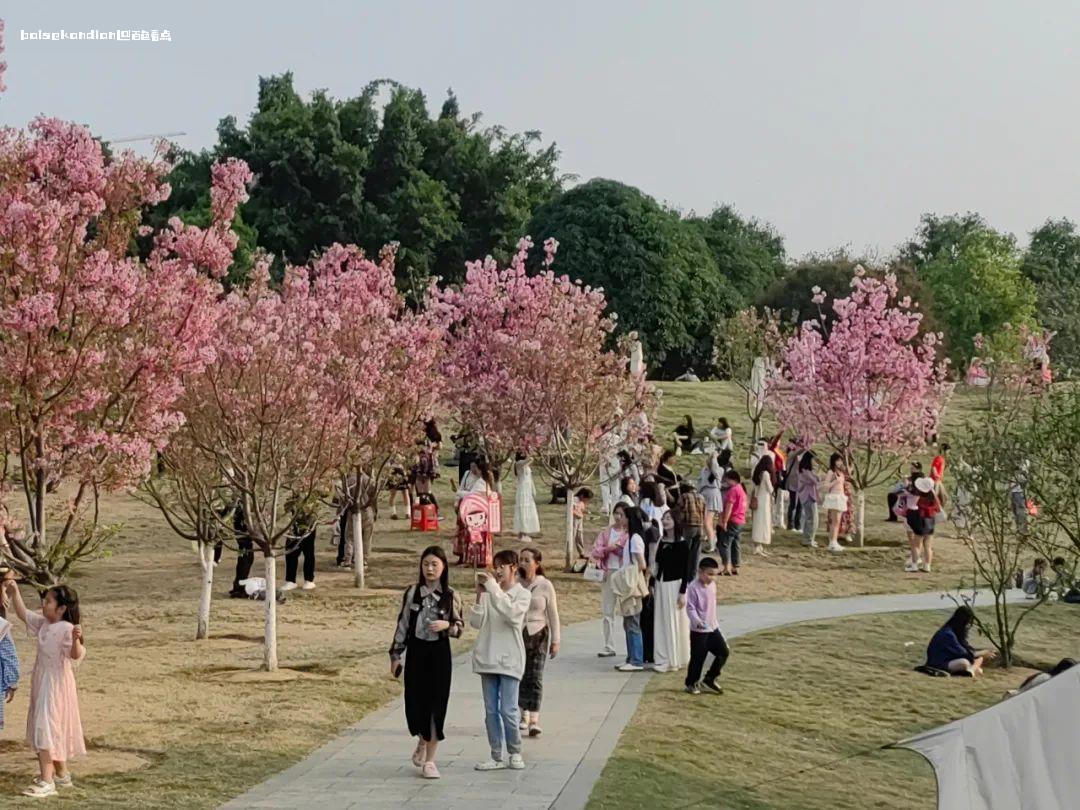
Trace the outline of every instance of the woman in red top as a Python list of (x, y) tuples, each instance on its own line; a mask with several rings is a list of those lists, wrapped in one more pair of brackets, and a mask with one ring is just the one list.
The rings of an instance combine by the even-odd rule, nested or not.
[(946, 443), (942, 443), (939, 448), (939, 453), (935, 457), (931, 463), (930, 476), (935, 482), (941, 481), (943, 477), (946, 460), (945, 454), (949, 451), (949, 445)]

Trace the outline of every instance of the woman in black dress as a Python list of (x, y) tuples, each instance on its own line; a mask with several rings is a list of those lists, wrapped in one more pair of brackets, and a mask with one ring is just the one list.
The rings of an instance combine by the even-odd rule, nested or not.
[(464, 623), (460, 599), (448, 584), (448, 567), (445, 554), (440, 546), (431, 546), (422, 552), (418, 582), (404, 591), (393, 643), (390, 649), (391, 671), (395, 678), (403, 672), (401, 660), (404, 655), (404, 689), (405, 713), (410, 734), (419, 738), (411, 760), (425, 778), (438, 778), (440, 774), (434, 761), (439, 740), (444, 740), (443, 728), (451, 685), (452, 662), (449, 638), (460, 637)]

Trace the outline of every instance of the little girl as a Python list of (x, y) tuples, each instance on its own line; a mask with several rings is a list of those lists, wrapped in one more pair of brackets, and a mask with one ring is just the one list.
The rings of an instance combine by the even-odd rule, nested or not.
[(67, 768), (67, 760), (86, 754), (79, 709), (73, 665), (85, 656), (77, 593), (69, 587), (62, 585), (49, 588), (43, 600), (41, 613), (28, 611), (14, 580), (7, 580), (4, 584), (17, 616), (26, 623), (29, 634), (37, 639), (37, 655), (34, 666), (27, 720), (27, 741), (39, 758), (40, 776), (22, 795), (38, 798), (56, 795), (57, 787), (68, 788), (73, 786), (72, 778)]

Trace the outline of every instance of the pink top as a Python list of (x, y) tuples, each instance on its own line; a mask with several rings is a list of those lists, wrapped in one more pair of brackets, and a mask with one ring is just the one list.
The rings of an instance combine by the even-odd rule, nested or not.
[(608, 527), (601, 531), (597, 536), (590, 558), (595, 561), (602, 570), (615, 571), (622, 567), (623, 550), (628, 540), (627, 532), (618, 530), (614, 527)]
[(719, 628), (717, 617), (716, 600), (716, 585), (714, 581), (707, 586), (702, 584), (700, 579), (696, 578), (688, 584), (686, 592), (686, 609), (691, 632), (711, 632)]
[(745, 524), (748, 501), (746, 493), (741, 484), (734, 484), (724, 492), (723, 497), (725, 509), (730, 505), (731, 511), (728, 520), (730, 524), (744, 525)]
[(824, 482), (824, 486), (827, 494), (845, 494), (844, 485), (845, 477), (843, 473), (830, 470), (826, 475)]
[(66, 761), (86, 753), (79, 709), (75, 678), (75, 666), (77, 662), (70, 657), (73, 625), (67, 621), (49, 622), (39, 613), (28, 612), (26, 618), (28, 634), (37, 641), (37, 655), (34, 666), (27, 718), (27, 743), (36, 751), (48, 750), (53, 760)]

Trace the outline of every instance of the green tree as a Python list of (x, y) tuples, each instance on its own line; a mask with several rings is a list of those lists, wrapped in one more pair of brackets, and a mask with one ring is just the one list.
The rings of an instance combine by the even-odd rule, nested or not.
[(974, 337), (979, 334), (992, 334), (1008, 323), (1015, 325), (1033, 322), (1035, 313), (1035, 291), (1033, 285), (1021, 274), (1020, 257), (1013, 237), (986, 227), (968, 229), (956, 244), (940, 249), (936, 255), (918, 268), (919, 276), (932, 293), (935, 310), (948, 337), (951, 360), (962, 373), (974, 352)]
[(968, 212), (962, 215), (958, 214), (942, 216), (927, 213), (921, 217), (919, 227), (914, 238), (899, 249), (900, 262), (919, 269), (930, 261), (944, 254), (955, 257), (961, 241), (970, 233), (989, 230), (989, 224), (976, 212)]
[(479, 114), (462, 118), (456, 98), (450, 92), (436, 119), (429, 115), (423, 93), (386, 80), (369, 83), (357, 97), (340, 101), (319, 90), (306, 101), (295, 91), (291, 73), (260, 79), (257, 107), (244, 127), (228, 116), (218, 126), (218, 145), (200, 154), (182, 153), (173, 174), (174, 197), (152, 212), (151, 221), (163, 221), (181, 208), (190, 207), (208, 191), (208, 172), (197, 170), (216, 158), (237, 157), (249, 163), (257, 178), (243, 218), (257, 232), (259, 244), (273, 254), (277, 272), (282, 262), (303, 263), (312, 253), (335, 242), (356, 243), (373, 255), (386, 242), (399, 241), (399, 285), (413, 291), (432, 274), (451, 282), (464, 278), (464, 261), (490, 254), (507, 261), (536, 207), (559, 192), (565, 178), (557, 172), (558, 153), (554, 145), (540, 147), (540, 133), (511, 134), (499, 127), (481, 127)]
[(707, 217), (692, 217), (688, 220), (701, 232), (721, 274), (727, 278), (746, 303), (753, 302), (775, 281), (785, 273), (785, 251), (783, 239), (771, 226), (753, 219), (745, 220), (730, 206), (725, 205), (716, 209)]
[(702, 372), (712, 364), (713, 326), (717, 320), (737, 310), (742, 297), (720, 272), (700, 230), (637, 189), (612, 180), (595, 179), (566, 192), (538, 210), (527, 229), (537, 243), (552, 236), (560, 243), (555, 269), (589, 285), (603, 288), (617, 317), (619, 334), (637, 331), (650, 366), (665, 374), (677, 373), (690, 366)]
[(1050, 220), (1032, 232), (1029, 246), (1023, 257), (1022, 272), (1035, 286), (1037, 294), (1037, 315), (1041, 324), (1055, 333), (1051, 357), (1055, 365), (1066, 370), (1080, 370), (1080, 317), (1076, 316), (1080, 308), (1080, 236), (1074, 223), (1068, 219)]

